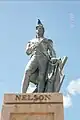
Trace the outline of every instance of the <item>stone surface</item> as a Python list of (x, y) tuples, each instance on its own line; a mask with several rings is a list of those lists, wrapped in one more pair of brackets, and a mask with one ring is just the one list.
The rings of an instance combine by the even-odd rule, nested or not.
[(4, 95), (4, 99), (2, 109), (1, 116), (1, 120), (64, 120), (63, 102), (63, 98), (62, 94), (58, 93), (32, 93), (28, 94), (6, 94)]

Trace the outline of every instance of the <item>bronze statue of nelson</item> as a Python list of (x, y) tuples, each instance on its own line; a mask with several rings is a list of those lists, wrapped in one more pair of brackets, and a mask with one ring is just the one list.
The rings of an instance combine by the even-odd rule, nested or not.
[(45, 30), (43, 25), (39, 19), (38, 18), (38, 22), (36, 26), (36, 37), (28, 42), (26, 48), (26, 54), (30, 56), (30, 59), (27, 65), (26, 66), (22, 82), (21, 91), (22, 93), (26, 93), (30, 82), (34, 83), (37, 87), (35, 91), (33, 92), (59, 92), (62, 82), (64, 78), (64, 76), (62, 72), (62, 70), (67, 59), (67, 57), (64, 57), (64, 59), (58, 58), (56, 57), (56, 53), (53, 47), (53, 41), (50, 39), (44, 37), (44, 34)]

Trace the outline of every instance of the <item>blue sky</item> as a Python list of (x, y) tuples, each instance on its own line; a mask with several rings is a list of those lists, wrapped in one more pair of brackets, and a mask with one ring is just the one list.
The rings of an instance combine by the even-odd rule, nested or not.
[[(80, 78), (80, 57), (79, 53), (80, 49), (80, 15), (80, 2), (78, 1), (75, 2), (71, 1), (70, 2), (64, 1), (56, 1), (58, 2), (52, 1), (47, 1), (42, 2), (42, 1), (37, 2), (37, 1), (17, 2), (12, 1), (12, 2), (6, 1), (8, 2), (3, 1), (5, 2), (0, 2), (0, 109), (2, 105), (2, 99), (5, 92), (10, 93), (20, 92), (21, 88), (21, 83), (25, 67), (29, 59), (29, 58), (25, 53), (25, 46), (28, 41), (34, 37), (35, 37), (35, 29), (36, 21), (39, 17), (44, 25), (44, 26), (46, 30), (45, 35), (46, 37), (50, 38), (54, 41), (55, 45), (54, 44), (57, 54), (57, 56), (63, 57), (64, 56), (68, 56), (68, 61), (65, 67), (64, 71), (66, 76), (64, 82), (62, 86), (61, 91), (66, 97), (66, 89), (72, 80), (76, 80)], [(78, 94), (74, 94), (76, 95), (72, 95), (71, 99), (72, 103), (72, 107), (64, 108), (64, 116), (65, 120), (79, 120), (80, 118), (79, 109), (80, 111), (80, 95)], [(72, 23), (72, 16), (69, 14), (72, 13), (74, 17)], [(73, 26), (73, 27), (70, 26), (74, 25)]]

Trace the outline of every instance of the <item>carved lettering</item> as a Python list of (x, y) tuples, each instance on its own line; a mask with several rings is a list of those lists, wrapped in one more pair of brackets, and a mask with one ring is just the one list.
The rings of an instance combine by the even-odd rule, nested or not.
[(19, 101), (23, 100), (26, 101), (40, 101), (47, 100), (51, 100), (51, 95), (46, 95), (48, 94), (44, 95), (36, 95), (38, 94), (30, 95), (31, 94), (26, 95), (28, 94), (24, 95), (17, 94), (15, 97), (15, 100)]
[(43, 98), (46, 96), (40, 95), (39, 98), (40, 101), (45, 99)]
[(21, 98), (21, 95), (18, 94), (18, 96), (17, 94), (15, 100), (19, 100), (20, 102)]
[(37, 101), (38, 100), (38, 96), (36, 95), (34, 95), (34, 101)]
[(45, 95), (45, 100), (48, 100), (46, 99), (51, 100), (51, 95)]
[(30, 96), (32, 95), (26, 95), (28, 96), (28, 100), (32, 100), (34, 99)]
[(21, 98), (23, 100), (27, 100), (26, 97), (26, 95), (22, 95)]

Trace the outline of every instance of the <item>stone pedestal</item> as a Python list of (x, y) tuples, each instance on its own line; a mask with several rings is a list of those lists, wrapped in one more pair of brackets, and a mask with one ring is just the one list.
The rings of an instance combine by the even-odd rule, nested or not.
[(28, 94), (5, 94), (4, 96), (4, 100), (2, 108), (1, 116), (1, 120), (64, 120), (64, 115), (63, 102), (63, 98), (62, 94), (58, 93), (28, 93), (30, 94), (26, 93)]

